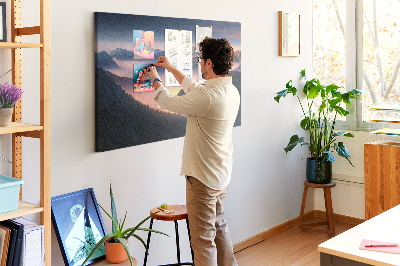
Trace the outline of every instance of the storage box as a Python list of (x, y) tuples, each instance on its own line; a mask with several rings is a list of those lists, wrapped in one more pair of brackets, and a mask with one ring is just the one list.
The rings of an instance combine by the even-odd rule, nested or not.
[(0, 175), (0, 213), (10, 212), (13, 211), (17, 210), (18, 206), (19, 192), (21, 186), (22, 186), (23, 182), (22, 180), (8, 176)]

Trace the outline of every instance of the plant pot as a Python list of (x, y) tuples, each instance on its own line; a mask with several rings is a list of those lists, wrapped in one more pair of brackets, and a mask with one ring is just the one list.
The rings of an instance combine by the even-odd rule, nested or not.
[(306, 173), (306, 180), (311, 183), (324, 184), (330, 183), (332, 180), (332, 162), (330, 161), (325, 161), (315, 160), (312, 158), (307, 158)]
[(120, 243), (114, 243), (108, 242), (113, 239), (111, 238), (105, 242), (105, 253), (107, 262), (112, 263), (121, 263), (127, 260), (128, 260), (128, 256), (122, 244)]
[(0, 127), (6, 127), (10, 125), (12, 118), (12, 116), (14, 108), (1, 108), (0, 111)]

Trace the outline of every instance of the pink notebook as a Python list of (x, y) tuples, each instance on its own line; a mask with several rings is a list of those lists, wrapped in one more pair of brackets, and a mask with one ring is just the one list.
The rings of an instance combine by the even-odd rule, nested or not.
[(367, 247), (366, 248), (365, 243), (386, 243), (383, 241), (379, 241), (373, 240), (363, 239), (358, 249), (365, 250), (375, 251), (387, 253), (400, 254), (400, 244), (396, 246), (391, 246), (371, 247)]

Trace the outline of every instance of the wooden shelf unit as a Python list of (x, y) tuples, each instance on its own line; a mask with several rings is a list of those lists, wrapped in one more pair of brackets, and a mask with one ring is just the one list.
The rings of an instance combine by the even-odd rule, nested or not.
[[(50, 90), (50, 0), (40, 0), (40, 26), (27, 27), (21, 28), (21, 0), (11, 0), (11, 38), (10, 42), (0, 43), (0, 49), (11, 49), (12, 78), (11, 82), (21, 88), (22, 69), (22, 63), (21, 48), (35, 48), (40, 49), (40, 125), (22, 123), (22, 105), (20, 100), (14, 107), (13, 122), (9, 127), (0, 127), (0, 134), (12, 134), (12, 174), (14, 178), (22, 179), (22, 137), (30, 137), (39, 139), (40, 143), (40, 206), (33, 205), (22, 201), (19, 202), (17, 211), (0, 214), (0, 221), (35, 213), (40, 213), (40, 224), (44, 225), (44, 230), (45, 266), (51, 265), (51, 173), (50, 169), (51, 163), (51, 149)], [(40, 34), (40, 43), (22, 43), (21, 37), (22, 35)], [(20, 193), (20, 201), (22, 199), (22, 188)]]

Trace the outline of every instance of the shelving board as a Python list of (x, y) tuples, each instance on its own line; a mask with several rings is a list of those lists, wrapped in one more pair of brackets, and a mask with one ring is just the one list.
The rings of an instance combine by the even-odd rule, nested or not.
[(388, 123), (400, 123), (400, 119), (398, 118), (377, 118), (375, 119), (370, 119), (370, 122)]
[(43, 211), (43, 207), (24, 202), (25, 201), (19, 201), (18, 204), (18, 208), (16, 211), (4, 213), (0, 214), (0, 221), (22, 216), (30, 214), (42, 212)]
[(0, 134), (4, 134), (15, 133), (33, 131), (42, 130), (43, 128), (43, 126), (31, 124), (22, 123), (18, 122), (11, 122), (10, 126), (6, 127), (0, 127)]
[(37, 43), (16, 43), (4, 42), (0, 42), (0, 48), (5, 49), (25, 48), (32, 48), (43, 47), (43, 44)]

